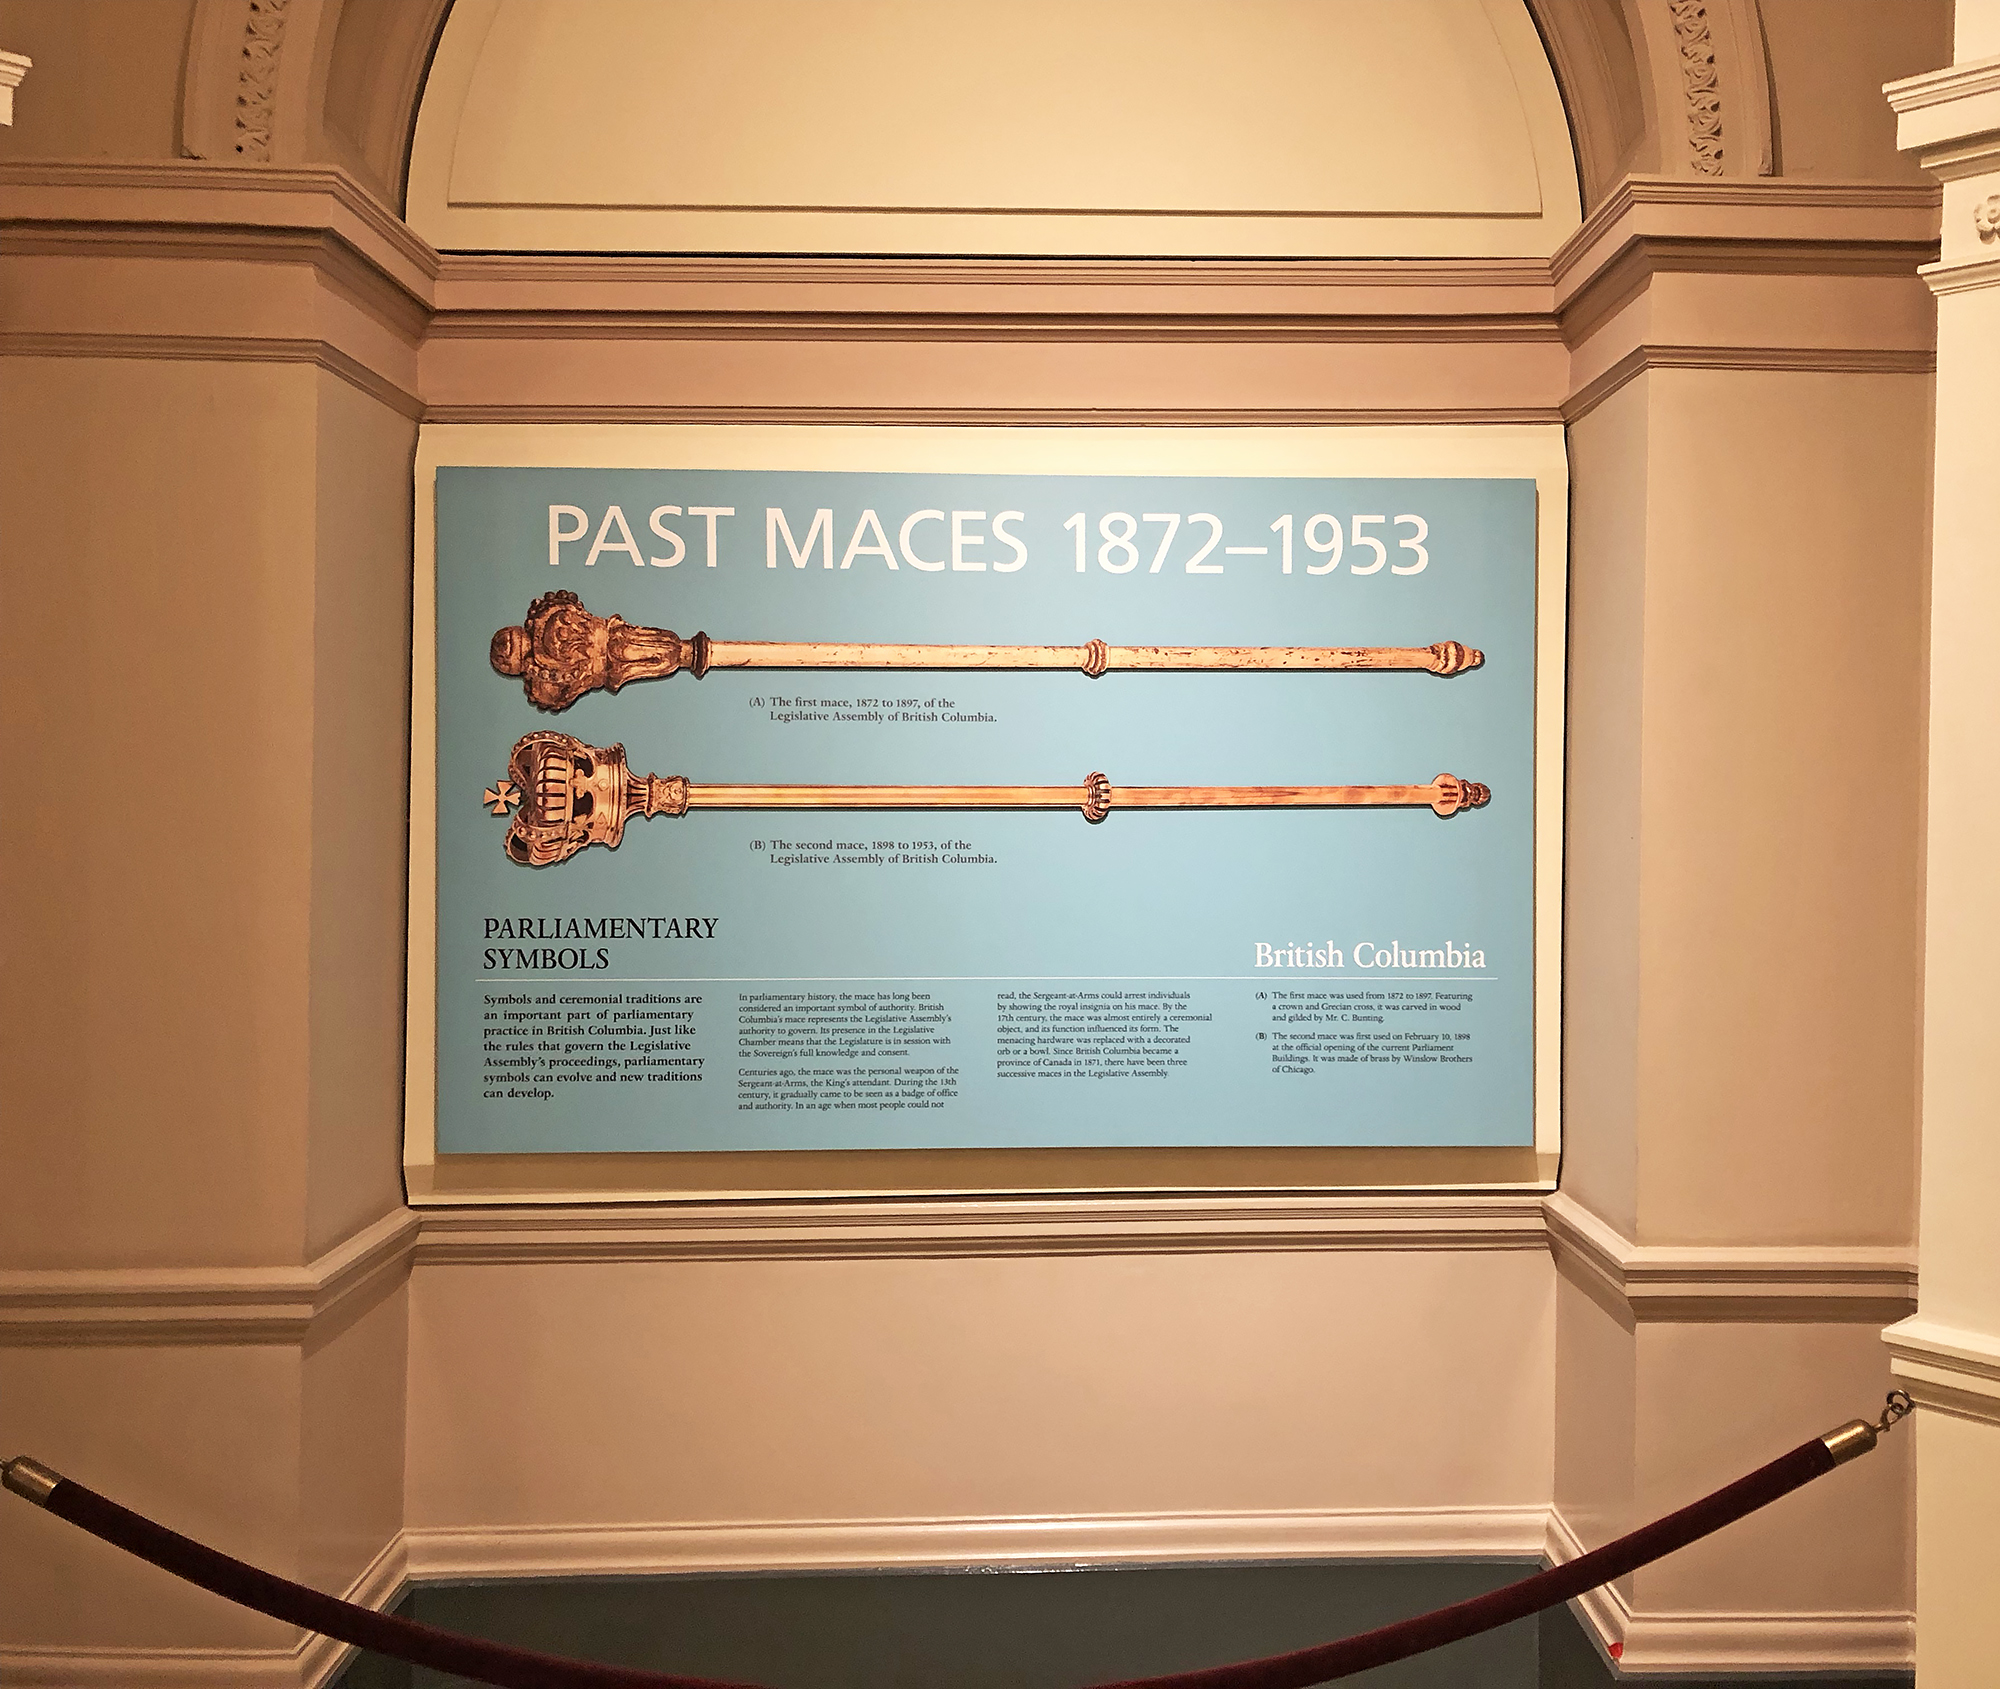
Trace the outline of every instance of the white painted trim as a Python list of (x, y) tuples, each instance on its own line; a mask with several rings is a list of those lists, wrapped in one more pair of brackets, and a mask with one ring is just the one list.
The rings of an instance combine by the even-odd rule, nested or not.
[(28, 56), (0, 50), (0, 125), (11, 126), (13, 121), (13, 91), (22, 83), (33, 62)]
[(1588, 1288), (1593, 1286), (1628, 1304), (1637, 1320), (1709, 1321), (1738, 1320), (1870, 1322), (1895, 1317), (1916, 1304), (1917, 1270), (1915, 1251), (1904, 1247), (1857, 1245), (1759, 1246), (1635, 1244), (1568, 1193), (1559, 1191), (1543, 1198), (1551, 1249), (1559, 1269)]
[[(388, 1544), (344, 1592), (344, 1599), (382, 1611), (412, 1582), (452, 1579), (852, 1570), (1059, 1567), (1342, 1558), (1537, 1558), (1559, 1565), (1581, 1556), (1586, 1546), (1556, 1508), (1530, 1506), (713, 1522), (685, 1524), (412, 1528)], [(1914, 1616), (1908, 1613), (1741, 1612), (1636, 1613), (1615, 1587), (1591, 1591), (1573, 1604), (1601, 1650), (1622, 1642), (1621, 1677), (1671, 1672), (1901, 1670), (1914, 1660)], [(0, 1649), (0, 1681), (22, 1689), (323, 1689), (353, 1650), (309, 1635), (287, 1650), (20, 1648)]]
[(2000, 56), (1951, 65), (1883, 84), (1883, 93), (1892, 107), (1899, 115), (1989, 93), (2000, 93)]
[(1938, 297), (2000, 286), (2000, 256), (1926, 265), (1918, 272)]
[(1971, 138), (2000, 131), (2000, 57), (1958, 64), (1883, 85), (1883, 93), (1897, 115), (1897, 146), (1902, 150), (1945, 147)]
[(0, 1271), (0, 1345), (154, 1344), (188, 1342), (248, 1344), (301, 1343), (312, 1324), (349, 1300), (388, 1286), (408, 1271), (419, 1229), (416, 1214), (399, 1206), (304, 1266), (93, 1268)]
[[(1568, 1604), (1614, 1674), (1617, 1668), (1611, 1648), (1622, 1645), (1633, 1614), (1624, 1596), (1615, 1583), (1590, 1590)], [(1549, 1509), (1543, 1556), (1550, 1566), (1564, 1565), (1580, 1557), (1589, 1550), (1558, 1507), (1553, 1504)]]
[(810, 1521), (723, 1521), (681, 1524), (414, 1528), (404, 1533), (411, 1581), (489, 1577), (991, 1567), (1045, 1567), (1335, 1557), (1535, 1557), (1543, 1550), (1548, 1510), (1538, 1504), (1509, 1507), (859, 1519)]
[[(1618, 1678), (1642, 1678), (1668, 1673), (1900, 1671), (1915, 1661), (1915, 1614), (1909, 1611), (1851, 1612), (1694, 1611), (1665, 1613), (1636, 1612), (1624, 1592), (1615, 1584), (1591, 1590), (1571, 1604), (1608, 1663), (1613, 1645), (1623, 1645), (1613, 1669)], [(1587, 1547), (1557, 1508), (1550, 1509), (1545, 1554), (1551, 1564), (1564, 1564), (1584, 1554)]]
[(1952, 1326), (1917, 1314), (1890, 1326), (1881, 1334), (1891, 1353), (1891, 1371), (1922, 1407), (1986, 1423), (2000, 1424), (2000, 1335)]
[[(166, 1648), (161, 1649), (16, 1646), (0, 1648), (0, 1681), (13, 1689), (323, 1689), (355, 1651), (349, 1646), (312, 1633), (301, 1633), (298, 1641), (286, 1649)], [(404, 1537), (399, 1531), (341, 1594), (345, 1600), (380, 1612), (394, 1604), (407, 1584)]]
[[(386, 1611), (399, 1600), (408, 1583), (406, 1535), (400, 1529), (343, 1593), (343, 1600), (377, 1611)], [(295, 1662), (293, 1682), (297, 1689), (318, 1689), (333, 1679), (356, 1651), (353, 1647), (314, 1633), (305, 1633), (291, 1652)]]
[[(305, 1267), (72, 1269), (0, 1271), (0, 1345), (296, 1343), (338, 1306), (385, 1292), (413, 1267), (778, 1259), (911, 1259), (1130, 1254), (1549, 1251), (1575, 1282), (1624, 1302), (1642, 1320), (1872, 1321), (1895, 1317), (1915, 1305), (1915, 1262), (1907, 1249), (1863, 1246), (1744, 1247), (1635, 1245), (1566, 1193), (1237, 1192), (752, 1200), (704, 1199), (600, 1205), (554, 1202), (392, 1211)], [(1908, 1321), (1895, 1332), (1929, 1330), (1924, 1322)]]
[(1411, 1197), (1307, 1193), (1267, 1196), (1245, 1193), (1213, 1197), (1182, 1195), (1013, 1199), (1004, 1197), (895, 1201), (696, 1203), (599, 1207), (578, 1205), (426, 1209), (416, 1250), (419, 1264), (527, 1263), (800, 1258), (929, 1258), (1087, 1254), (1467, 1250), (1539, 1250), (1546, 1238), (1537, 1195), (1426, 1195)]

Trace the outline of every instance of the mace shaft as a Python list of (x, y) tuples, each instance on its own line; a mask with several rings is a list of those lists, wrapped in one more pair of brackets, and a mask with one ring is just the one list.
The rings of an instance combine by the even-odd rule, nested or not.
[(1096, 640), (1079, 645), (1027, 645), (730, 641), (707, 640), (707, 670), (742, 668), (816, 669), (1071, 670), (1094, 676), (1111, 671), (1216, 671), (1239, 670), (1310, 671), (1407, 671), (1453, 673), (1481, 662), (1483, 655), (1461, 646), (1457, 658), (1437, 647), (1110, 646)]
[[(1001, 785), (810, 785), (699, 784), (686, 783), (686, 809), (816, 810), (1057, 809), (1088, 808), (1087, 786)], [(1202, 786), (1111, 786), (1106, 782), (1106, 809), (1436, 807), (1447, 798), (1439, 782), (1417, 785)], [(1467, 798), (1452, 807), (1471, 807), (1474, 800)]]
[(687, 672), (698, 678), (715, 669), (941, 670), (950, 671), (1069, 670), (1094, 678), (1111, 671), (1409, 671), (1449, 677), (1483, 664), (1483, 652), (1454, 640), (1426, 646), (1112, 646), (1097, 638), (1080, 644), (1021, 645), (719, 640), (700, 632), (689, 636), (590, 613), (574, 592), (555, 591), (534, 600), (522, 625), (499, 628), (490, 644), (490, 663), (500, 674), (521, 677), (529, 700), (548, 712), (561, 711), (591, 691)]
[(516, 742), (506, 776), (483, 794), (483, 803), (498, 817), (513, 812), (504, 846), (510, 858), (527, 866), (549, 866), (594, 843), (617, 848), (628, 821), (662, 815), (681, 817), (691, 809), (788, 810), (1013, 810), (1078, 808), (1088, 822), (1101, 823), (1116, 806), (1135, 809), (1427, 807), (1443, 818), (1485, 805), (1489, 787), (1446, 773), (1423, 785), (1114, 786), (1105, 774), (1093, 771), (1080, 785), (713, 784), (631, 771), (622, 745), (595, 746), (554, 730), (537, 730)]

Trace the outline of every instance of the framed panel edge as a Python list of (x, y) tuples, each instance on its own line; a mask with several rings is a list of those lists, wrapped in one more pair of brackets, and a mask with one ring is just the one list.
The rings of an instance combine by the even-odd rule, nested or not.
[[(1553, 1191), (1561, 1151), (1562, 935), (1567, 643), (1568, 479), (1566, 431), (1560, 423), (1204, 427), (908, 426), (829, 424), (527, 424), (425, 422), (418, 432), (414, 495), (408, 923), (403, 1173), (412, 1207), (926, 1196), (1087, 1196), (1175, 1192)], [(448, 466), (861, 470), (949, 473), (1129, 473), (1141, 453), (1147, 474), (1299, 476), (1520, 477), (1536, 482), (1536, 598), (1533, 1055), (1534, 1135), (1532, 1149), (1258, 1148), (1123, 1150), (725, 1152), (704, 1156), (706, 1179), (672, 1185), (595, 1178), (597, 1167), (660, 1165), (662, 1157), (550, 1156), (545, 1164), (579, 1182), (540, 1184), (511, 1168), (487, 1182), (472, 1176), (482, 1156), (438, 1156), (436, 1148), (436, 470)], [(831, 1154), (842, 1163), (832, 1184), (731, 1174)], [(1094, 1169), (1079, 1179), (1050, 1179), (1042, 1169), (1052, 1156)], [(1234, 1162), (1239, 1176), (1203, 1178), (1197, 1168)], [(957, 1176), (979, 1167), (978, 1183)]]

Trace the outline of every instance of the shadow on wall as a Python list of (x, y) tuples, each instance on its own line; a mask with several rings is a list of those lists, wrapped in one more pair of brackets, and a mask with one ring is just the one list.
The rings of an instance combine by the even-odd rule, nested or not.
[[(1068, 1689), (1098, 1681), (1188, 1669), (1316, 1644), (1479, 1594), (1539, 1568), (1533, 1561), (1395, 1561), (1108, 1569), (566, 1579), (420, 1586), (396, 1608), (404, 1617), (520, 1646), (625, 1665), (773, 1685), (775, 1689)], [(1366, 1689), (1605, 1689), (1619, 1680), (1567, 1607), (1346, 1681)], [(337, 1689), (444, 1689), (463, 1680), (365, 1655), (351, 1662)], [(1910, 1675), (1881, 1677), (1645, 1678), (1646, 1684), (1691, 1689), (1735, 1683), (1773, 1689), (1839, 1682), (1847, 1689), (1910, 1689)]]

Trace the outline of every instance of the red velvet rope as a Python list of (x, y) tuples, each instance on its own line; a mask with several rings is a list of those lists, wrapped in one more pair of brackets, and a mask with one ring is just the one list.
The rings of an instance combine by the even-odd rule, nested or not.
[[(342, 1601), (252, 1567), (137, 1515), (80, 1484), (64, 1478), (47, 1498), (46, 1509), (105, 1541), (215, 1594), (273, 1618), (404, 1661), (508, 1689), (750, 1689), (754, 1686), (578, 1661), (467, 1637)], [(1751, 1513), (1830, 1470), (1836, 1464), (1826, 1442), (1816, 1438), (1721, 1490), (1580, 1558), (1469, 1600), (1346, 1639), (1286, 1654), (1187, 1672), (1094, 1686), (1098, 1689), (1303, 1689), (1399, 1660), (1534, 1614), (1652, 1562)]]

